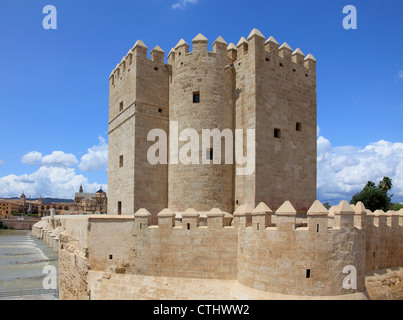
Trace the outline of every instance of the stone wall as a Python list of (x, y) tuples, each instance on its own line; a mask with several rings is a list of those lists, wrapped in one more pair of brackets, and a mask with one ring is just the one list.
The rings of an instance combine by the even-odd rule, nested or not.
[[(362, 292), (364, 288), (365, 262), (365, 233), (362, 228), (354, 228), (354, 212), (346, 202), (337, 212), (341, 217), (341, 223), (333, 228), (328, 228), (327, 219), (327, 210), (316, 201), (308, 213), (308, 223), (307, 227), (296, 228), (296, 211), (289, 202), (284, 204), (276, 211), (277, 220), (276, 227), (241, 229), (239, 235), (239, 250), (238, 281), (246, 286), (265, 291), (270, 292), (308, 296), (326, 296), (347, 294), (353, 291), (345, 290), (342, 285), (345, 275), (343, 271), (344, 267), (351, 265), (357, 269), (358, 281), (358, 287), (356, 292)], [(252, 221), (258, 218), (252, 215)]]
[[(308, 211), (306, 220), (296, 217), (297, 212), (290, 202), (286, 202), (274, 213), (263, 202), (254, 209), (249, 206), (241, 206), (234, 212), (232, 225), (228, 226), (226, 214), (217, 208), (205, 213), (207, 219), (202, 223), (201, 214), (192, 208), (182, 212), (179, 219), (170, 209), (165, 209), (157, 215), (157, 225), (152, 225), (152, 214), (143, 208), (133, 216), (56, 216), (53, 222), (48, 216), (34, 226), (33, 233), (42, 236), (49, 244), (56, 240), (60, 245), (59, 257), (61, 298), (68, 299), (101, 298), (101, 292), (105, 292), (105, 297), (146, 299), (169, 296), (170, 291), (175, 290), (174, 297), (181, 298), (189, 289), (189, 297), (225, 298), (251, 297), (277, 295), (281, 297), (354, 297), (365, 290), (365, 275), (374, 268), (393, 268), (401, 265), (402, 247), (398, 240), (402, 233), (403, 221), (402, 212), (375, 213), (374, 217), (379, 216), (379, 221), (385, 220), (386, 228), (373, 227), (372, 213), (367, 211), (362, 204), (352, 207), (345, 201), (331, 210), (331, 217), (326, 209), (317, 200)], [(355, 268), (357, 276), (357, 289), (352, 290), (343, 287), (343, 282), (349, 271), (343, 269), (351, 266)], [(192, 286), (199, 286), (202, 280), (207, 281), (197, 295)], [(233, 290), (241, 290), (227, 295), (221, 291), (227, 286)], [(367, 256), (373, 252), (380, 258), (376, 261)], [(389, 216), (391, 225), (387, 228)], [(181, 287), (173, 288), (179, 282)]]
[(86, 300), (89, 298), (88, 283), (88, 273), (89, 267), (88, 262), (83, 253), (75, 248), (73, 244), (67, 243), (63, 243), (63, 239), (61, 245), (59, 252), (59, 300)]
[(402, 218), (403, 208), (399, 213), (391, 211), (386, 213), (381, 210), (378, 210), (373, 213), (368, 211), (368, 218), (366, 240), (366, 268), (367, 272), (386, 268), (403, 266), (403, 216)]
[(14, 230), (31, 230), (33, 226), (34, 225), (39, 221), (37, 220), (26, 220), (22, 221), (5, 219), (1, 219), (2, 224)]
[(175, 227), (171, 229), (161, 229), (157, 227), (151, 227), (142, 235), (137, 232), (137, 240), (134, 246), (136, 254), (132, 261), (134, 269), (132, 269), (135, 274), (183, 278), (224, 279), (236, 279), (237, 275), (238, 257), (237, 249), (238, 243), (238, 236), (237, 231), (230, 227), (212, 230), (207, 227), (202, 227), (195, 229), (188, 230), (182, 227)]

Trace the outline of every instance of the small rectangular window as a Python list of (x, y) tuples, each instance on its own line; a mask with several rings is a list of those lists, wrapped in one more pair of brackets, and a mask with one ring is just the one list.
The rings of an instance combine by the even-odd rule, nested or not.
[(123, 111), (123, 102), (124, 101), (120, 102), (119, 109), (121, 111)]
[(281, 130), (276, 128), (274, 130), (274, 137), (280, 139), (281, 137)]
[(162, 109), (160, 107), (158, 110), (159, 113), (162, 113)]
[(302, 124), (298, 122), (296, 124), (296, 131), (297, 131), (301, 132), (302, 130)]
[(194, 92), (193, 95), (193, 103), (200, 103), (200, 93), (198, 92)]
[(113, 255), (109, 255), (109, 260), (112, 260), (113, 259)]
[(122, 204), (119, 200), (118, 205), (118, 215), (121, 215), (122, 211)]
[(209, 160), (213, 160), (213, 149), (208, 149), (206, 152), (206, 159)]
[(124, 159), (122, 154), (119, 158), (119, 167), (122, 168), (124, 163), (123, 164)]
[(190, 230), (190, 223), (187, 223), (187, 230)]
[(308, 269), (306, 271), (306, 278), (309, 279), (311, 278), (311, 271), (312, 270)]

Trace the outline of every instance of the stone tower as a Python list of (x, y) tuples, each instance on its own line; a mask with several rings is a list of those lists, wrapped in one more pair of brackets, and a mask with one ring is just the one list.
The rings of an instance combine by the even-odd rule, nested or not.
[[(263, 201), (275, 210), (286, 200), (292, 201), (298, 213), (305, 211), (316, 198), (316, 62), (312, 55), (305, 56), (299, 48), (293, 51), (287, 43), (280, 46), (272, 36), (267, 41), (259, 30), (254, 29), (246, 40), (243, 36), (237, 45), (227, 44), (221, 36), (213, 44), (213, 52), (208, 51), (208, 40), (201, 34), (194, 38), (192, 52), (183, 38), (168, 54), (168, 63), (164, 65), (164, 51), (158, 46), (151, 51), (151, 60), (147, 56), (148, 47), (140, 39), (117, 66), (110, 76), (108, 187), (109, 193), (108, 214), (132, 214), (142, 208), (147, 208), (154, 216), (164, 208), (182, 212), (189, 208), (207, 212), (215, 207), (231, 213), (240, 205), (254, 206)], [(225, 147), (228, 142), (223, 137), (220, 148), (213, 144), (203, 149), (203, 131), (215, 129), (222, 133), (227, 129), (235, 139), (237, 129), (242, 133), (244, 151), (249, 141), (248, 130), (254, 133), (254, 144), (255, 162), (247, 163), (249, 175), (238, 175), (238, 169), (246, 168), (244, 164), (225, 161)], [(146, 153), (156, 140), (148, 141), (148, 133), (154, 129), (163, 129), (170, 144), (167, 159), (169, 163), (150, 164)], [(169, 153), (176, 142), (179, 154), (189, 141), (198, 151), (196, 163), (183, 163)], [(186, 129), (192, 129), (196, 136), (195, 140)], [(214, 162), (221, 156), (220, 165)]]
[[(170, 163), (168, 171), (168, 207), (175, 211), (184, 211), (188, 208), (194, 208), (201, 211), (209, 211), (213, 208), (219, 208), (230, 213), (233, 208), (233, 164), (214, 164), (213, 158), (219, 156), (210, 148), (202, 149), (202, 129), (233, 130), (233, 106), (232, 83), (233, 73), (231, 69), (224, 69), (232, 63), (227, 54), (227, 44), (221, 37), (213, 43), (213, 52), (208, 52), (208, 40), (200, 33), (193, 41), (193, 52), (189, 53), (189, 47), (184, 40), (180, 41), (168, 57), (169, 62), (172, 66), (172, 73), (169, 91), (169, 120), (178, 123), (178, 132), (170, 132), (170, 135), (176, 135), (186, 129), (191, 128), (197, 130), (199, 149), (198, 163), (183, 164), (180, 160), (175, 163)], [(225, 148), (221, 148), (221, 160), (225, 159)], [(187, 142), (180, 141), (178, 147), (180, 151)], [(204, 163), (206, 160), (211, 163)]]
[(164, 51), (158, 46), (151, 51), (151, 60), (147, 59), (147, 46), (141, 41), (137, 41), (134, 46), (120, 62), (110, 77), (109, 122), (108, 163), (108, 214), (132, 214), (142, 207), (146, 207), (155, 212), (167, 206), (168, 191), (167, 178), (167, 165), (151, 165), (147, 158), (147, 150), (152, 143), (147, 143), (147, 137), (150, 130), (159, 128), (168, 133), (169, 95), (169, 66), (164, 65)]
[(23, 192), (20, 197), (20, 201), (22, 206), (25, 207), (26, 203), (26, 197), (24, 193), (25, 192)]

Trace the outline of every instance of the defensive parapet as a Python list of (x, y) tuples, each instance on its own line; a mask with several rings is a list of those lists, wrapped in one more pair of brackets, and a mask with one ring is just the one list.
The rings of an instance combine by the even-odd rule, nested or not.
[(294, 50), (285, 42), (280, 46), (279, 44), (273, 36), (271, 36), (266, 40), (262, 33), (258, 29), (253, 29), (248, 38), (242, 37), (236, 46), (232, 42), (227, 48), (227, 53), (231, 60), (235, 61), (237, 60), (241, 60), (244, 55), (248, 54), (252, 48), (257, 57), (267, 62), (272, 62), (272, 66), (276, 65), (280, 67), (287, 67), (294, 72), (300, 71), (304, 71), (308, 73), (303, 74), (305, 77), (316, 76), (316, 63), (317, 61), (311, 53), (305, 56), (301, 49), (298, 48)]
[[(276, 226), (257, 231), (252, 228), (239, 229), (239, 250), (238, 281), (246, 286), (270, 292), (309, 296), (327, 296), (347, 294), (364, 291), (365, 253), (365, 233), (360, 229), (354, 227), (354, 221), (355, 217), (351, 207), (343, 203), (337, 212), (342, 223), (333, 229), (328, 226), (328, 211), (320, 202), (316, 201), (307, 212), (307, 227), (296, 227), (296, 211), (290, 202), (286, 202), (275, 212)], [(343, 278), (347, 276), (343, 272), (343, 267), (354, 266), (357, 271), (357, 290), (348, 290), (343, 287)]]
[(403, 252), (402, 254), (403, 246), (403, 209), (398, 212), (392, 211), (385, 212), (382, 210), (377, 210), (374, 212), (369, 211), (367, 214), (366, 247), (366, 272), (382, 269), (389, 267), (403, 266)]
[[(306, 227), (297, 227), (295, 210), (291, 203), (287, 201), (274, 214), (266, 204), (261, 203), (254, 209), (246, 205), (240, 206), (234, 214), (233, 226), (224, 226), (224, 214), (220, 209), (214, 209), (207, 214), (207, 226), (200, 226), (200, 215), (195, 209), (188, 209), (182, 213), (181, 224), (175, 226), (175, 214), (170, 209), (163, 210), (158, 216), (158, 226), (149, 226), (147, 233), (140, 233), (140, 221), (144, 221), (143, 209), (134, 215), (137, 242), (134, 249), (140, 258), (133, 259), (139, 273), (146, 275), (189, 278), (236, 279), (245, 286), (269, 292), (310, 296), (329, 296), (355, 293), (364, 291), (366, 228), (366, 212), (362, 205), (356, 207), (356, 212), (344, 201), (336, 209), (335, 213), (339, 222), (333, 227), (328, 226), (328, 210), (317, 200), (308, 211)], [(346, 276), (344, 267), (355, 268), (357, 277), (355, 289), (343, 286), (343, 281)]]
[(329, 212), (319, 201), (315, 201), (306, 213), (306, 223), (297, 222), (296, 211), (291, 202), (287, 201), (274, 212), (263, 202), (254, 209), (248, 205), (242, 206), (233, 214), (233, 224), (226, 222), (230, 215), (218, 209), (213, 209), (208, 212), (200, 212), (190, 208), (179, 214), (167, 209), (160, 211), (156, 224), (151, 221), (151, 213), (145, 209), (140, 209), (132, 216), (55, 216), (53, 223), (48, 216), (35, 226), (35, 235), (50, 238), (49, 245), (60, 238), (59, 264), (62, 270), (61, 283), (68, 283), (73, 273), (79, 270), (81, 282), (71, 293), (67, 287), (61, 288), (65, 297), (72, 295), (81, 296), (89, 295), (84, 286), (88, 271), (112, 273), (152, 277), (167, 277), (189, 279), (232, 280), (251, 288), (267, 292), (301, 296), (338, 296), (364, 292), (365, 273), (380, 268), (401, 266), (403, 210), (399, 212), (367, 211), (361, 202), (353, 207), (344, 201), (334, 208), (334, 223), (330, 223)]

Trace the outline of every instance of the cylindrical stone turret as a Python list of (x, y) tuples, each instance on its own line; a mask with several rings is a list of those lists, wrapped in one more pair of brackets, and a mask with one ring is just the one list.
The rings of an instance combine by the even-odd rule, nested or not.
[[(184, 211), (189, 208), (193, 208), (198, 211), (209, 211), (213, 208), (218, 208), (227, 212), (233, 212), (233, 169), (232, 160), (229, 165), (225, 155), (226, 146), (232, 154), (233, 132), (233, 122), (232, 69), (227, 67), (233, 62), (227, 55), (207, 51), (207, 39), (200, 33), (193, 41), (193, 52), (176, 54), (172, 66), (172, 81), (170, 85), (170, 153), (175, 147), (174, 141), (178, 141), (177, 148), (178, 152), (170, 159), (168, 173), (168, 205), (171, 210)], [(218, 145), (214, 146), (213, 138), (205, 140), (211, 141), (210, 146), (203, 146), (203, 130), (214, 130), (218, 128)], [(182, 39), (175, 49), (177, 51), (187, 45)], [(229, 140), (219, 138), (222, 133), (229, 133)], [(204, 135), (207, 137), (208, 131)]]

